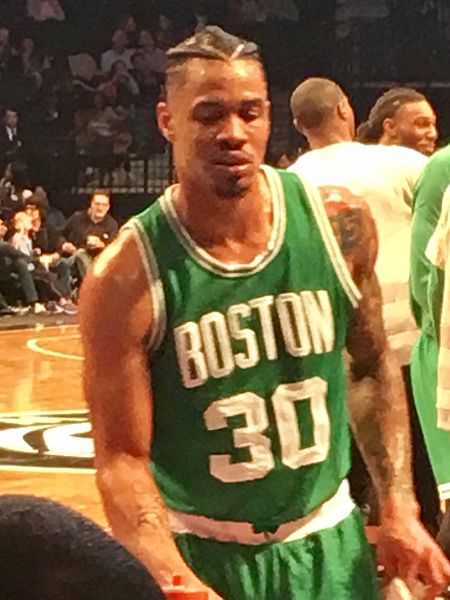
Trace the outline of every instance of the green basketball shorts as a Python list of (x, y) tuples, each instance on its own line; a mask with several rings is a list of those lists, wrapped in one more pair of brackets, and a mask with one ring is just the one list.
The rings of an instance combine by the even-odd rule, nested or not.
[(200, 538), (191, 534), (176, 535), (176, 541), (182, 554), (197, 576), (226, 600), (378, 600), (381, 596), (377, 579), (374, 556), (366, 538), (360, 513), (356, 508), (351, 514), (335, 526), (318, 532), (296, 541), (254, 545), (245, 545)]

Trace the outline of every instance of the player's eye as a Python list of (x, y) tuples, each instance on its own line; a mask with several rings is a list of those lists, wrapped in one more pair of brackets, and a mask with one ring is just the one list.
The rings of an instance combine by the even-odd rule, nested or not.
[(242, 119), (248, 122), (250, 122), (262, 116), (263, 108), (261, 104), (251, 102), (253, 103), (245, 104), (239, 109), (239, 114)]
[(213, 124), (219, 121), (223, 118), (225, 114), (225, 110), (223, 106), (216, 104), (202, 104), (194, 108), (193, 115), (195, 120), (201, 123), (209, 125), (209, 124)]

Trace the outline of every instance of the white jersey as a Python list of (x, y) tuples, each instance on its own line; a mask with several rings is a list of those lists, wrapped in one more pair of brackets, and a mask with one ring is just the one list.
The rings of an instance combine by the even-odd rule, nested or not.
[(414, 186), (427, 161), (426, 157), (411, 149), (398, 146), (366, 145), (355, 142), (342, 142), (309, 152), (301, 156), (289, 169), (318, 187), (333, 185), (348, 189), (353, 195), (361, 197), (370, 208), (378, 230), (379, 248), (376, 270), (382, 289), (384, 306), (383, 311), (386, 330), (390, 344), (402, 365), (409, 363), (412, 346), (417, 338), (417, 329), (410, 310), (408, 281), (409, 274), (411, 222), (411, 208)]

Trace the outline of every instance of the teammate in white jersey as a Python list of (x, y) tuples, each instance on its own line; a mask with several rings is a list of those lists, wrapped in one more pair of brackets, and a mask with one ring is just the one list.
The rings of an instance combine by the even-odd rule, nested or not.
[[(368, 145), (354, 142), (355, 118), (353, 109), (343, 90), (333, 81), (320, 78), (310, 78), (301, 83), (292, 94), (291, 103), (295, 127), (308, 139), (311, 150), (299, 158), (290, 169), (319, 187), (325, 196), (339, 198), (348, 194), (363, 198), (368, 205), (377, 224), (379, 247), (376, 270), (383, 294), (383, 314), (389, 342), (404, 370), (404, 378), (410, 397), (414, 443), (414, 466), (417, 492), (422, 508), (422, 518), (432, 532), (436, 534), (439, 502), (427, 455), (411, 398), (409, 370), (411, 351), (418, 334), (416, 325), (410, 310), (408, 285), (411, 225), (411, 208), (414, 186), (427, 161), (424, 155), (409, 148), (389, 144), (383, 136), (384, 143)], [(353, 491), (361, 503), (370, 502), (364, 468), (355, 454)], [(391, 112), (385, 98), (382, 104), (384, 115)], [(417, 96), (405, 94), (411, 100)]]

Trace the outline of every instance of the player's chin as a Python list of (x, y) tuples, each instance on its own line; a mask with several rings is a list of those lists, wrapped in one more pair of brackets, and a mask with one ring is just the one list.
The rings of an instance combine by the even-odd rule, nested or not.
[(229, 199), (229, 200), (242, 198), (248, 193), (252, 186), (254, 179), (253, 177), (232, 176), (215, 180), (215, 191), (217, 196), (223, 199)]
[(435, 152), (436, 148), (436, 144), (432, 142), (425, 142), (418, 145), (417, 148), (418, 151), (427, 156), (430, 156)]

